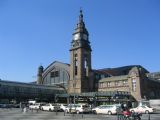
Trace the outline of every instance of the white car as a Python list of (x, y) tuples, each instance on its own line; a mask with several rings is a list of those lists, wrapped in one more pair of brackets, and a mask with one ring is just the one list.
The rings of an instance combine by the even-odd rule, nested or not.
[(116, 114), (117, 112), (117, 108), (120, 106), (114, 105), (102, 105), (97, 107), (96, 107), (92, 109), (92, 112), (96, 114), (107, 114), (111, 115), (112, 114)]
[(74, 112), (78, 114), (84, 112), (82, 113), (87, 113), (91, 112), (91, 108), (89, 106), (85, 104), (70, 104), (66, 107), (65, 112), (69, 113), (69, 112), (73, 113)]
[(142, 113), (147, 113), (145, 114), (152, 113), (154, 112), (154, 109), (145, 105), (141, 105), (143, 106), (139, 106), (135, 108), (130, 109), (131, 112)]
[(48, 111), (53, 111), (54, 110), (54, 106), (51, 104), (49, 103), (41, 106), (41, 110)]
[(64, 111), (66, 110), (67, 104), (59, 104), (61, 110)]
[(99, 105), (101, 106), (94, 107), (92, 108), (92, 112), (96, 114), (96, 110), (97, 110), (101, 107), (106, 105)]
[(41, 106), (41, 110), (48, 111), (57, 111), (55, 110), (60, 111), (60, 106), (55, 104), (48, 103), (48, 104), (43, 105)]
[(29, 105), (29, 109), (40, 109), (40, 108), (42, 104), (43, 103), (37, 103)]

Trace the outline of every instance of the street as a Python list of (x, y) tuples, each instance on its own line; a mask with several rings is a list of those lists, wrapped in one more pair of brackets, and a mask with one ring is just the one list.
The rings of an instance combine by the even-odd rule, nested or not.
[[(0, 109), (0, 120), (117, 120), (117, 115), (103, 115), (87, 114), (64, 114), (64, 112), (53, 112), (39, 111), (33, 110), (35, 111), (30, 111), (30, 110), (26, 112), (22, 112), (22, 110), (18, 108), (13, 108), (11, 109)], [(148, 114), (143, 114), (142, 116), (142, 120), (160, 120), (160, 114), (150, 114), (150, 118)]]

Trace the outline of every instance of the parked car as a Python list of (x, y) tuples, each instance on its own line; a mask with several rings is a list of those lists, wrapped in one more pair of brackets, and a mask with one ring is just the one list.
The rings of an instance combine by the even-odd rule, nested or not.
[(67, 106), (67, 104), (58, 104), (60, 107), (61, 111), (65, 111)]
[(20, 108), (20, 104), (12, 104), (12, 108)]
[(10, 104), (0, 104), (0, 108), (11, 108)]
[(41, 106), (45, 104), (43, 103), (37, 103), (29, 105), (29, 109), (41, 109)]
[(91, 112), (91, 108), (86, 104), (70, 104), (66, 107), (65, 112), (70, 113), (78, 113), (76, 114), (83, 113), (87, 113)]
[(93, 107), (92, 109), (92, 113), (96, 114), (96, 111), (99, 109), (101, 109), (99, 108), (105, 105), (99, 105), (101, 106)]
[(20, 107), (19, 104), (0, 104), (0, 108), (19, 108)]
[(41, 106), (41, 110), (48, 111), (60, 111), (61, 110), (59, 105), (55, 104), (47, 103), (49, 104), (46, 104)]
[(141, 105), (143, 106), (139, 106), (135, 108), (131, 108), (130, 110), (131, 112), (142, 113), (146, 113), (146, 114), (155, 112), (155, 109), (152, 108), (145, 105)]
[(92, 109), (92, 112), (96, 114), (107, 114), (111, 115), (112, 114), (116, 114), (117, 112), (117, 108), (119, 108), (119, 106), (117, 105), (101, 105)]

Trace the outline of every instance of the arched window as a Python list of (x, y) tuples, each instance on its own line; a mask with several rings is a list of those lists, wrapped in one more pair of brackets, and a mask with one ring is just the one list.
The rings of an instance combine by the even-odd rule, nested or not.
[(74, 56), (74, 75), (77, 76), (78, 72), (78, 56), (77, 51), (75, 51)]
[(135, 92), (136, 90), (136, 78), (132, 78), (132, 91)]
[(86, 77), (87, 75), (87, 58), (85, 58), (84, 65), (84, 73)]

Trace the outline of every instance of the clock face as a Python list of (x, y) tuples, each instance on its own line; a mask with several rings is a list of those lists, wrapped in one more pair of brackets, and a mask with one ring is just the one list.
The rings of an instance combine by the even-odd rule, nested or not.
[(83, 39), (86, 40), (88, 39), (86, 38), (88, 38), (86, 34), (83, 34)]
[(78, 41), (74, 41), (72, 45), (72, 47), (76, 47), (79, 46), (79, 42)]
[(75, 34), (73, 37), (74, 40), (78, 40), (80, 38), (80, 34)]

